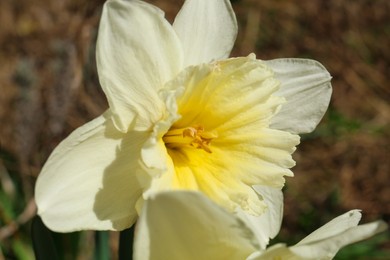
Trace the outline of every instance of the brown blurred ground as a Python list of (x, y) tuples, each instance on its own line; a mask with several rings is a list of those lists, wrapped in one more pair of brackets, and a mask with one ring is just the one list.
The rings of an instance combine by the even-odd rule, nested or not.
[[(361, 208), (365, 216), (363, 222), (384, 217), (388, 222), (390, 214), (390, 138), (389, 78), (390, 44), (390, 1), (386, 0), (345, 0), (265, 1), (235, 0), (233, 4), (240, 27), (239, 36), (232, 56), (242, 56), (254, 51), (261, 60), (283, 57), (300, 57), (316, 59), (326, 66), (333, 77), (334, 92), (330, 109), (316, 133), (304, 137), (295, 156), (297, 163), (295, 170), (296, 177), (288, 180), (286, 191), (285, 220), (283, 234), (306, 233), (305, 227), (312, 232), (311, 218), (318, 219), (315, 225), (326, 222), (340, 213), (352, 208)], [(1, 162), (11, 177), (19, 181), (26, 203), (33, 195), (33, 184), (44, 162), (54, 147), (74, 129), (98, 115), (108, 107), (98, 83), (94, 57), (94, 46), (101, 7), (104, 1), (48, 0), (0, 0), (0, 114)], [(182, 1), (169, 0), (149, 1), (166, 10), (168, 18), (171, 22)]]

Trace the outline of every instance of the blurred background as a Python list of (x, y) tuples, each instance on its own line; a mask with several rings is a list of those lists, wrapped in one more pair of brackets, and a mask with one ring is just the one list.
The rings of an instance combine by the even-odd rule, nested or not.
[[(236, 0), (232, 2), (239, 24), (239, 34), (232, 56), (245, 56), (254, 51), (260, 60), (287, 57), (311, 58), (320, 61), (330, 72), (333, 77), (333, 95), (330, 107), (321, 124), (314, 133), (302, 136), (302, 142), (294, 156), (297, 162), (294, 178), (288, 178), (285, 190), (285, 216), (281, 233), (274, 242), (281, 241), (293, 244), (331, 219), (351, 209), (363, 209), (362, 223), (378, 219), (390, 220), (390, 88), (389, 84), (390, 40), (390, 0), (276, 0)], [(99, 86), (95, 63), (95, 43), (100, 14), (104, 1), (70, 0), (0, 0), (0, 259), (33, 259), (30, 235), (31, 220), (36, 211), (33, 199), (35, 181), (43, 164), (54, 147), (74, 129), (97, 116), (107, 108), (107, 102)], [(359, 243), (342, 250), (336, 259), (390, 259), (389, 234), (384, 233), (370, 240)], [(56, 242), (63, 251), (64, 259), (90, 259), (96, 254), (93, 244), (97, 236), (92, 232), (83, 232), (56, 237)], [(175, 0), (149, 0), (165, 11), (168, 21), (173, 20), (183, 1)], [(107, 236), (110, 246), (108, 253), (115, 260), (118, 234), (110, 231)]]

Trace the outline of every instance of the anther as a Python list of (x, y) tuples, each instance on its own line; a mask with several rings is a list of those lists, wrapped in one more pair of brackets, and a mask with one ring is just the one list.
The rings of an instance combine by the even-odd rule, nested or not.
[(204, 131), (204, 127), (195, 125), (197, 126), (188, 127), (179, 129), (171, 129), (163, 136), (163, 140), (168, 148), (191, 147), (197, 148), (198, 149), (202, 149), (208, 153), (212, 153), (211, 149), (210, 149), (209, 145), (212, 139), (219, 137), (216, 132), (210, 132)]

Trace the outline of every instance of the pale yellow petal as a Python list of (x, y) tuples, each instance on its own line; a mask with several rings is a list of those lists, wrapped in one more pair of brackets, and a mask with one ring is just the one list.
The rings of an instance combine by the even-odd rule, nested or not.
[(315, 260), (313, 259), (309, 259), (301, 257), (296, 255), (292, 252), (290, 250), (285, 244), (276, 244), (266, 250), (267, 251), (261, 252), (257, 252), (253, 253), (250, 257), (247, 258), (247, 260), (280, 260)]
[(362, 225), (358, 225), (361, 215), (357, 210), (352, 210), (334, 219), (315, 231), (297, 244), (291, 247), (290, 248), (291, 252), (303, 258), (310, 259), (332, 259), (342, 247), (368, 238), (387, 229), (387, 224), (383, 221), (377, 221)]
[(246, 212), (241, 210), (237, 210), (236, 214), (240, 217), (249, 228), (253, 231), (262, 250), (265, 250), (270, 240), (275, 237), (279, 232), (281, 226), (283, 215), (283, 194), (280, 189), (274, 188), (267, 186), (263, 186), (257, 185), (253, 187), (258, 194), (262, 197), (267, 207), (264, 213), (258, 216), (251, 215)]
[(109, 102), (110, 107), (113, 112), (115, 126), (122, 132), (126, 132), (129, 128), (143, 130), (151, 128), (153, 123), (160, 119), (165, 110), (157, 92), (182, 69), (183, 55), (180, 42), (171, 26), (161, 10), (143, 1), (133, 0), (134, 1), (108, 0), (104, 6), (100, 23), (97, 44), (97, 66), (100, 82)]
[(194, 192), (163, 192), (157, 194), (146, 201), (139, 220), (137, 223), (136, 235), (134, 245), (134, 259), (139, 260), (154, 259), (185, 260), (211, 259), (216, 260), (235, 259), (240, 260), (245, 258), (257, 249), (256, 241), (251, 230), (246, 227), (242, 221), (210, 201), (210, 200), (200, 193)]
[(383, 221), (377, 221), (362, 225), (357, 226), (362, 214), (357, 210), (352, 210), (334, 219), (311, 234), (294, 246), (288, 247), (283, 244), (277, 244), (269, 248), (265, 251), (260, 251), (252, 254), (248, 259), (255, 260), (267, 259), (310, 260), (328, 260), (333, 259), (339, 250), (345, 246), (370, 237), (387, 229), (387, 224)]
[(362, 216), (360, 210), (352, 210), (339, 216), (333, 219), (321, 227), (316, 230), (306, 237), (300, 241), (297, 245), (304, 244), (309, 244), (329, 237), (336, 236), (353, 227), (357, 226)]
[(236, 39), (237, 31), (237, 24), (235, 15), (229, 0), (187, 0), (175, 19), (173, 26), (177, 34), (181, 41), (185, 55), (184, 58), (185, 65), (195, 65), (203, 63), (208, 63), (214, 60), (227, 59)]
[(73, 133), (57, 146), (42, 169), (37, 181), (35, 193), (36, 202), (38, 206), (38, 213), (49, 228), (55, 231), (64, 232), (86, 229), (104, 230), (108, 229), (119, 230), (129, 227), (135, 222), (137, 215), (134, 206), (141, 193), (141, 188), (137, 180), (136, 174), (139, 169), (138, 161), (140, 156), (140, 149), (147, 136), (141, 132), (131, 132), (125, 135), (116, 130), (112, 122), (109, 111), (107, 113), (77, 129)]
[(277, 129), (288, 131), (294, 133), (308, 133), (314, 130), (314, 129), (320, 121), (327, 110), (331, 98), (332, 88), (330, 81), (331, 77), (329, 73), (322, 64), (314, 60), (290, 58), (291, 59), (278, 59), (266, 61), (266, 64), (271, 67), (275, 73), (275, 77), (281, 82), (281, 86), (276, 95), (284, 97), (286, 101), (281, 110), (272, 120), (272, 126)]

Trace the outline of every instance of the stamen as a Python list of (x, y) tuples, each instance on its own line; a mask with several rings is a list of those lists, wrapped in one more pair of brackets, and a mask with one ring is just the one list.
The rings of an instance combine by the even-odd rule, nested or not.
[(171, 129), (163, 136), (163, 140), (168, 148), (190, 147), (193, 147), (198, 149), (202, 149), (209, 153), (213, 153), (212, 152), (209, 146), (212, 139), (219, 137), (216, 132), (206, 132), (202, 126), (192, 126), (194, 127), (189, 127), (178, 129)]

